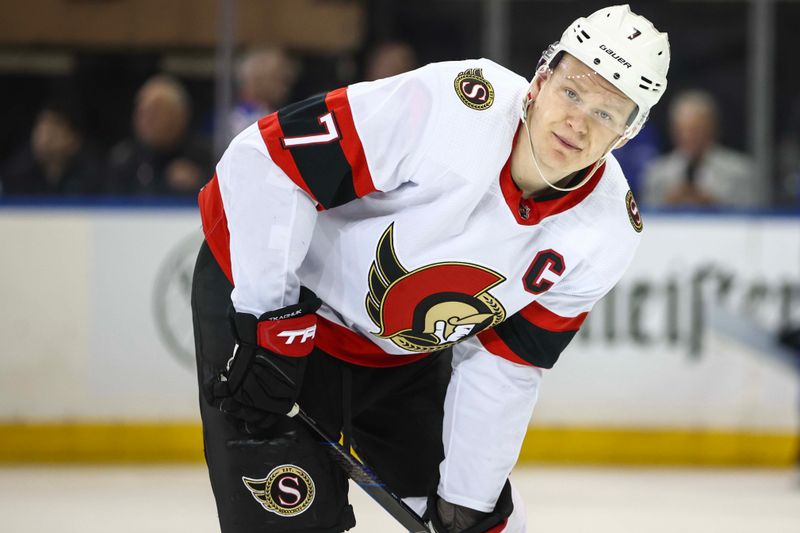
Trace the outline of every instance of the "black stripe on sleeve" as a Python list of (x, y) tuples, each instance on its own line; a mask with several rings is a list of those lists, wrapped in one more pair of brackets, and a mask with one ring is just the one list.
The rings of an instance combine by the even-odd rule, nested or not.
[[(329, 142), (286, 147), (290, 151), (301, 176), (318, 201), (327, 209), (346, 203), (356, 198), (351, 169), (338, 139)], [(321, 94), (287, 106), (278, 111), (278, 118), (284, 137), (298, 137), (327, 133), (325, 128), (318, 120), (329, 112), (325, 102), (325, 94)], [(337, 130), (341, 136), (341, 130), (337, 123)], [(336, 118), (334, 113), (334, 123)]]
[(495, 327), (494, 330), (500, 338), (517, 356), (535, 366), (548, 369), (553, 367), (562, 352), (578, 331), (553, 332), (534, 325), (517, 313)]

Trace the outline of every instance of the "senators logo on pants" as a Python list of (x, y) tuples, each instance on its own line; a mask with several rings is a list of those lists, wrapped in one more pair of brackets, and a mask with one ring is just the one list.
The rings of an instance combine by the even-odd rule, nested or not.
[(310, 506), (314, 499), (315, 493), (315, 487), (312, 478), (302, 469), (294, 465), (286, 464), (273, 468), (265, 478), (257, 479), (242, 476), (242, 481), (262, 507), (266, 510), (282, 516), (289, 517), (301, 514)]
[(380, 237), (375, 258), (369, 273), (369, 291), (364, 302), (371, 320), (381, 329), (373, 335), (391, 340), (398, 346), (408, 351), (429, 352), (444, 349), (467, 337), (498, 324), (505, 319), (505, 309), (488, 291), (504, 281), (505, 277), (484, 267), (460, 262), (435, 263), (410, 271), (403, 267), (396, 255), (393, 240), (393, 224)]

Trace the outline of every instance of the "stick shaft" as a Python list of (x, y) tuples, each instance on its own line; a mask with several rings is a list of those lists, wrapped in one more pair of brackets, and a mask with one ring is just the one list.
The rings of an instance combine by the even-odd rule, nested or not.
[(363, 490), (385, 510), (410, 532), (417, 533), (430, 533), (430, 530), (418, 515), (390, 490), (385, 485), (371, 469), (357, 460), (335, 440), (309, 416), (301, 409), (297, 408), (296, 418), (300, 419), (321, 441), (336, 464)]

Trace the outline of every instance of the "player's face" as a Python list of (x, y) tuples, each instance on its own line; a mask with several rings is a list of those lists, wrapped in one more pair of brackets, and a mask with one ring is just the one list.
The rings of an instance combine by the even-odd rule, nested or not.
[(627, 121), (636, 105), (601, 76), (572, 56), (566, 54), (555, 69), (537, 77), (531, 88), (531, 94), (534, 100), (528, 114), (529, 125), (537, 160), (542, 170), (556, 177), (562, 177), (595, 163), (618, 140), (625, 130)]

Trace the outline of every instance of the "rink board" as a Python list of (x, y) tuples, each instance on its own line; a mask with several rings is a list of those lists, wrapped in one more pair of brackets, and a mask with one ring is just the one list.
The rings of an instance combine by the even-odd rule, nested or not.
[[(617, 289), (596, 307), (581, 333), (547, 374), (521, 459), (591, 462), (730, 464), (788, 464), (797, 446), (799, 377), (785, 359), (757, 351), (708, 326), (706, 312), (718, 308), (752, 320), (767, 332), (800, 319), (800, 218), (772, 216), (646, 216), (644, 239), (634, 263)], [(3, 252), (0, 322), (0, 460), (193, 460), (201, 457), (188, 294), (194, 255), (201, 238), (198, 215), (191, 207), (39, 207), (7, 205), (0, 208), (0, 248)]]

